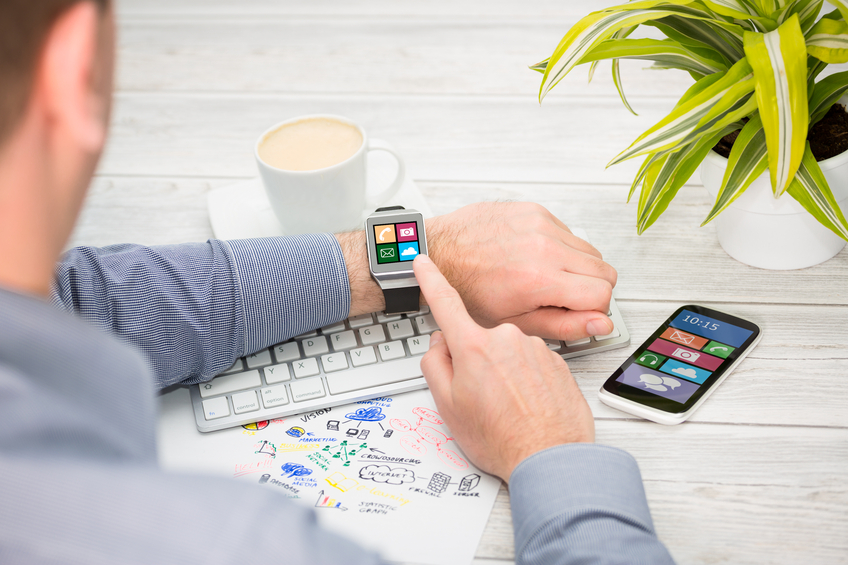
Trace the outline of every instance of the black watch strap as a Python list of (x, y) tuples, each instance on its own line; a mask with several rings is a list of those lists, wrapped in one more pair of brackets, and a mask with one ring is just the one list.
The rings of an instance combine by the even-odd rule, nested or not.
[(390, 314), (406, 313), (420, 310), (420, 289), (417, 285), (411, 287), (407, 287), (383, 289), (386, 304), (385, 313)]

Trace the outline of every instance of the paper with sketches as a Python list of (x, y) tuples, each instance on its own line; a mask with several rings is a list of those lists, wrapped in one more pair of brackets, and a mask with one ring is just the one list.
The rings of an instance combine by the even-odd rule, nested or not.
[(411, 563), (448, 564), (471, 563), (501, 482), (475, 468), (455, 443), (439, 415), (429, 390), (412, 392), (206, 434), (196, 431), (188, 397), (178, 390), (163, 397), (159, 428), (160, 458), (163, 466), (174, 470), (209, 471), (270, 488), (315, 509), (322, 525), (381, 553), (386, 559)]

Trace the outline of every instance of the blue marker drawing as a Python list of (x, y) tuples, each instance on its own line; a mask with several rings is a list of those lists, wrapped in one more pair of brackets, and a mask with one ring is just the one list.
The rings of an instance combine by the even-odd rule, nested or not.
[(358, 409), (354, 412), (346, 414), (345, 417), (352, 420), (371, 422), (378, 422), (384, 420), (386, 416), (382, 411), (380, 407), (370, 407), (368, 408), (362, 408)]
[(281, 467), (283, 474), (290, 478), (293, 477), (299, 477), (311, 475), (313, 471), (303, 465), (296, 463), (286, 463)]

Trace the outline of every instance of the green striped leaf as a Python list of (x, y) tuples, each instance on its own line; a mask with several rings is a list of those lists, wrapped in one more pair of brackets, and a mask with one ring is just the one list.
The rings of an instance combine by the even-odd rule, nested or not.
[(828, 76), (814, 84), (809, 103), (810, 125), (817, 123), (842, 96), (848, 89), (848, 70), (840, 73), (836, 73)]
[(806, 36), (808, 32), (815, 24), (823, 4), (823, 0), (803, 0), (795, 4), (791, 12), (798, 14), (802, 32)]
[(703, 4), (718, 14), (732, 18), (745, 20), (751, 18), (756, 18), (760, 17), (753, 9), (744, 3), (733, 0), (702, 0)]
[(801, 165), (787, 191), (791, 197), (797, 201), (823, 225), (848, 242), (848, 223), (834, 196), (824, 175), (814, 157), (807, 142)]
[(843, 20), (848, 20), (848, 0), (828, 0), (828, 2), (837, 8), (841, 15)]
[(710, 136), (704, 136), (700, 141), (691, 144), (676, 152), (668, 154), (648, 167), (648, 171), (645, 177), (642, 192), (640, 196), (637, 223), (638, 234), (642, 233), (652, 225), (667, 208), (680, 189), (689, 179), (715, 144), (723, 137), (735, 129), (735, 127), (727, 127)]
[(771, 185), (776, 197), (780, 196), (787, 188), (799, 166), (803, 155), (809, 121), (807, 94), (807, 65), (805, 44), (797, 15), (793, 15), (777, 30), (765, 34), (746, 32), (744, 36), (744, 45), (746, 56), (754, 72), (756, 84), (756, 97), (766, 136)]
[(711, 50), (724, 59), (727, 65), (731, 65), (744, 57), (743, 44), (742, 39), (744, 31), (741, 27), (735, 26), (728, 30), (717, 26), (712, 22), (704, 20), (683, 18), (675, 15), (666, 17), (660, 20), (645, 22), (648, 26), (655, 27), (668, 37), (675, 40), (691, 49), (705, 48)]
[(580, 63), (590, 62), (607, 59), (635, 59), (655, 61), (662, 64), (667, 68), (674, 68), (697, 73), (701, 75), (706, 75), (728, 69), (722, 60), (717, 56), (709, 57), (691, 50), (671, 39), (610, 39), (602, 42), (582, 59)]
[[(675, 148), (699, 127), (704, 125), (704, 119), (711, 119), (723, 111), (730, 110), (753, 91), (755, 86), (751, 69), (746, 60), (742, 59), (725, 73), (715, 73), (701, 80), (710, 79), (710, 84), (679, 105), (667, 116), (640, 136), (633, 144), (613, 159), (607, 167), (636, 156)], [(711, 78), (716, 74), (721, 74), (717, 80)]]
[(695, 0), (644, 0), (639, 2), (633, 2), (590, 14), (582, 19), (570, 29), (552, 54), (545, 69), (539, 95), (540, 101), (561, 80), (590, 52), (600, 43), (622, 28), (637, 26), (641, 23), (679, 13), (686, 13), (688, 17), (709, 17), (705, 12), (685, 10), (684, 6)]
[(755, 179), (765, 171), (768, 165), (766, 140), (760, 116), (756, 113), (742, 129), (734, 143), (728, 160), (728, 164), (714, 205), (707, 217), (701, 225), (705, 225), (711, 221), (741, 195)]
[(815, 24), (806, 37), (807, 52), (811, 55), (826, 63), (835, 64), (848, 62), (848, 22), (824, 18)]

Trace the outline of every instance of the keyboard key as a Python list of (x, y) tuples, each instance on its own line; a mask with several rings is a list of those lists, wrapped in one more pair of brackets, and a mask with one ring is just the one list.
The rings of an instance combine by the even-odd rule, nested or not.
[(429, 349), (430, 335), (424, 335), (420, 336), (414, 337), (407, 339), (407, 344), (409, 348), (411, 355), (418, 355), (426, 353)]
[(410, 337), (415, 335), (411, 321), (407, 319), (402, 319), (397, 321), (388, 323), (387, 328), (391, 339), (398, 340), (405, 338)]
[(217, 377), (208, 382), (199, 384), (199, 390), (201, 397), (205, 398), (261, 386), (261, 381), (258, 369), (245, 372)]
[(552, 351), (558, 351), (562, 348), (562, 344), (563, 343), (558, 340), (546, 339), (544, 339), (544, 341), (547, 347)]
[(345, 330), (345, 323), (343, 319), (342, 321), (322, 327), (321, 329), (323, 334), (326, 335), (337, 332)]
[(296, 378), (303, 378), (320, 374), (317, 361), (314, 357), (305, 359), (293, 362), (292, 366), (294, 370), (294, 374)]
[(387, 361), (404, 357), (406, 356), (402, 341), (392, 341), (386, 343), (380, 344), (377, 348), (383, 361)]
[(245, 357), (246, 364), (248, 369), (254, 369), (268, 365), (273, 363), (270, 352), (269, 350), (265, 349)]
[(274, 352), (276, 359), (279, 363), (300, 359), (301, 357), (298, 345), (296, 341), (292, 341), (274, 346)]
[(433, 332), (439, 329), (434, 318), (431, 314), (427, 314), (415, 318), (416, 328), (420, 334), (428, 334)]
[(620, 336), (621, 335), (620, 331), (616, 328), (614, 328), (612, 332), (609, 334), (601, 336), (595, 336), (595, 340), (598, 341), (602, 341), (615, 338)]
[(316, 356), (329, 352), (329, 348), (327, 342), (326, 337), (322, 336), (317, 336), (312, 338), (306, 339), (301, 342), (305, 356)]
[(386, 341), (385, 334), (382, 326), (378, 325), (366, 327), (359, 329), (360, 338), (364, 346), (365, 345), (380, 343)]
[(232, 396), (234, 410), (236, 414), (254, 411), (259, 409), (259, 405), (255, 391), (247, 391), (245, 392), (237, 393)]
[(287, 363), (283, 363), (263, 368), (266, 384), (273, 384), (290, 380), (291, 378)]
[(402, 315), (400, 314), (387, 315), (385, 312), (379, 312), (376, 314), (377, 322), (380, 323), (385, 323), (402, 319)]
[(420, 369), (420, 357), (409, 357), (389, 362), (361, 368), (356, 368), (343, 372), (327, 375), (327, 383), (329, 390), (332, 395), (384, 385), (422, 377), (423, 375)]
[(351, 350), (351, 360), (354, 367), (356, 367), (376, 363), (377, 359), (373, 348), (372, 346)]
[(591, 338), (586, 338), (582, 339), (573, 341), (565, 341), (566, 347), (572, 347), (587, 344), (591, 342)]
[(325, 373), (327, 373), (347, 369), (348, 365), (346, 357), (344, 353), (325, 354), (321, 357)]
[(218, 374), (223, 375), (232, 373), (237, 372), (243, 372), (244, 368), (243, 369), (243, 364), (241, 359), (237, 359), (230, 367)]
[(322, 381), (319, 377), (318, 379), (311, 379), (303, 381), (294, 382), (290, 385), (292, 396), (294, 402), (299, 402), (325, 396), (324, 386)]
[(429, 306), (425, 305), (423, 305), (420, 310), (416, 313), (413, 313), (409, 315), (411, 316), (430, 314), (430, 310)]
[(317, 330), (313, 330), (313, 331), (306, 332), (299, 335), (295, 336), (295, 339), (305, 339), (303, 338), (313, 337), (318, 335)]
[(288, 397), (285, 385), (270, 387), (262, 389), (260, 393), (264, 407), (266, 408), (270, 408), (282, 405), (288, 404)]
[(227, 397), (222, 397), (218, 398), (206, 400), (202, 402), (204, 414), (206, 420), (211, 420), (224, 417), (229, 416), (230, 412)]
[(352, 330), (341, 332), (330, 335), (330, 341), (333, 347), (334, 351), (340, 351), (356, 347), (357, 343), (355, 335)]
[(361, 315), (355, 316), (348, 318), (348, 323), (351, 328), (358, 328), (370, 325), (374, 322), (371, 314), (363, 314)]

